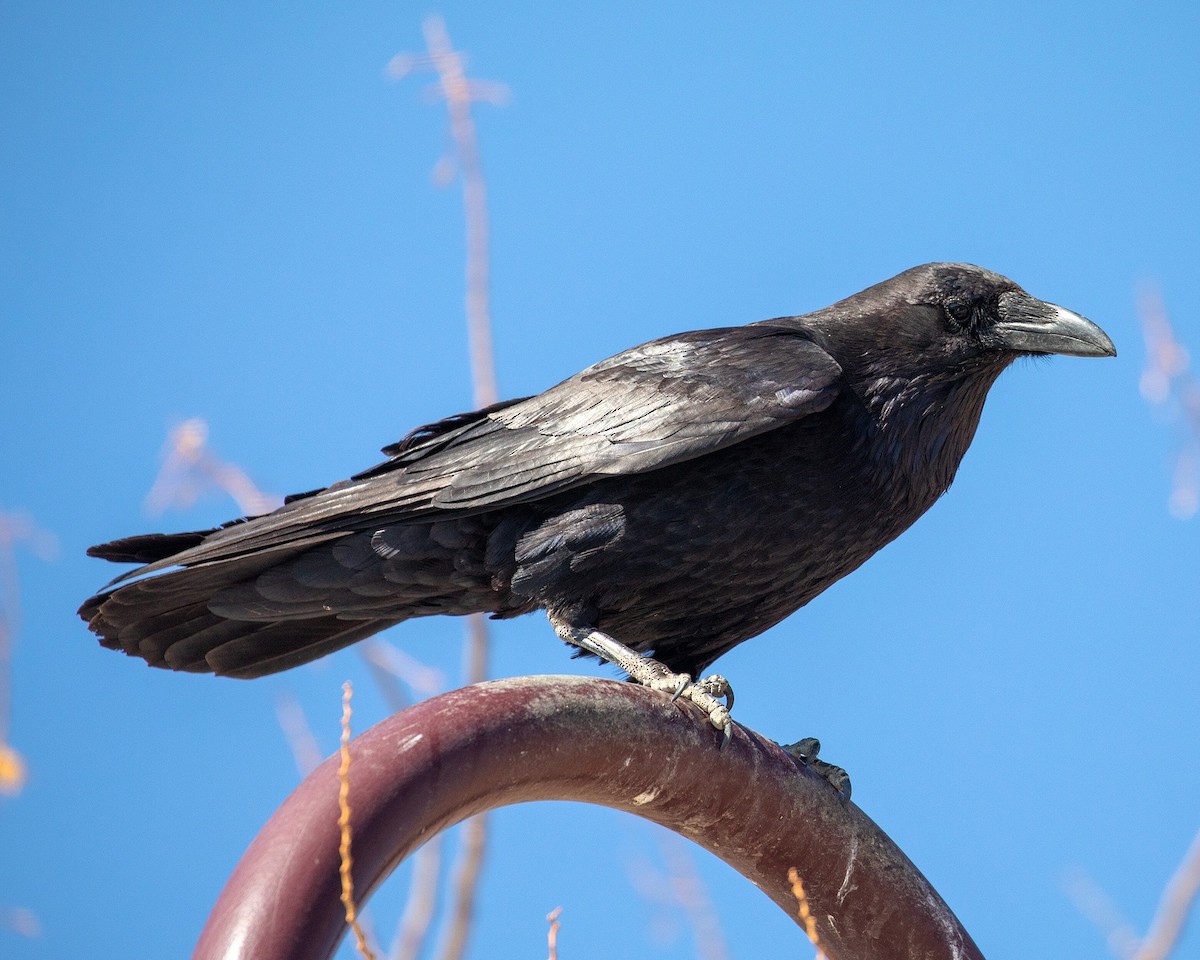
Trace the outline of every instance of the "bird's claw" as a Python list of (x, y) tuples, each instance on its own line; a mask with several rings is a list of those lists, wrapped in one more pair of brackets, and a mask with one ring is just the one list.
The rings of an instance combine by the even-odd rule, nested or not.
[(818, 760), (814, 769), (836, 790), (843, 800), (849, 801), (851, 797), (852, 787), (850, 777), (844, 768)]
[(576, 626), (563, 617), (551, 612), (548, 616), (554, 629), (563, 640), (622, 668), (634, 680), (651, 689), (668, 694), (672, 702), (684, 697), (698, 706), (707, 714), (712, 725), (723, 733), (722, 747), (732, 737), (732, 722), (730, 715), (734, 700), (733, 691), (728, 681), (720, 675), (713, 675), (694, 682), (689, 674), (674, 672), (666, 666), (627, 647), (601, 631)]
[[(697, 681), (687, 683), (682, 695), (706, 712), (712, 725), (723, 733), (722, 748), (732, 737), (732, 723), (730, 712), (733, 702), (732, 688), (724, 677), (713, 675)], [(721, 697), (725, 697), (725, 702), (721, 703)]]
[[(724, 677), (713, 675), (694, 682), (689, 675), (664, 671), (661, 675), (650, 680), (646, 685), (669, 694), (672, 702), (682, 698), (692, 702), (707, 714), (712, 725), (723, 733), (722, 746), (730, 740), (732, 735), (732, 721), (730, 715), (733, 699), (732, 687)], [(721, 703), (722, 696), (726, 701)]]
[(792, 744), (782, 745), (784, 750), (799, 760), (807, 767), (827, 781), (839, 794), (847, 802), (851, 796), (851, 781), (849, 775), (843, 768), (819, 759), (820, 741), (816, 738), (809, 737)]
[(734, 696), (732, 687), (723, 676), (714, 674), (700, 680), (695, 684), (715, 698), (724, 698), (726, 711), (731, 711), (734, 704)]
[(789, 745), (783, 745), (785, 750), (805, 763), (816, 758), (820, 750), (821, 746), (819, 739), (812, 737), (808, 737)]

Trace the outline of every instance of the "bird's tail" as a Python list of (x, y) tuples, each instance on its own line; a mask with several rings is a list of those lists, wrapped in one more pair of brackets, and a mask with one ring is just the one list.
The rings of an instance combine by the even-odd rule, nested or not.
[[(90, 555), (120, 562), (138, 562), (151, 565), (124, 577), (87, 600), (78, 612), (105, 646), (146, 660), (150, 665), (175, 670), (252, 678), (288, 669), (326, 655), (424, 611), (393, 605), (347, 611), (310, 598), (321, 589), (300, 596), (306, 586), (296, 575), (297, 565), (316, 559), (328, 565), (333, 544), (294, 544), (170, 568), (172, 558), (201, 544), (216, 530), (176, 534), (157, 534), (132, 537), (91, 548)], [(289, 592), (286, 597), (274, 597), (260, 584), (273, 579)], [(350, 535), (334, 541), (345, 545), (356, 538)]]

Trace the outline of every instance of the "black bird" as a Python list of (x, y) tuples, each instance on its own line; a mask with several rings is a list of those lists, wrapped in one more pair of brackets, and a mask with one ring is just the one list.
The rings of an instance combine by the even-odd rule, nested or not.
[(903, 532), (947, 490), (974, 435), (988, 391), (1000, 373), (1021, 355), (1114, 356), (1114, 345), (1100, 328), (1068, 310), (1033, 298), (1007, 278), (969, 264), (930, 264), (914, 268), (813, 314), (667, 336), (620, 353), (539, 394), (426, 425), (385, 450), (387, 461), (326, 489), (293, 496), (275, 512), (199, 532), (134, 536), (91, 548), (93, 557), (143, 564), (86, 601), (79, 612), (105, 646), (144, 658), (151, 666), (251, 678), (298, 666), (412, 617), (483, 612), (502, 619), (544, 608), (561, 639), (621, 666), (637, 680), (694, 700), (728, 733), (727, 684), (719, 677), (690, 683), (720, 655), (793, 613)]

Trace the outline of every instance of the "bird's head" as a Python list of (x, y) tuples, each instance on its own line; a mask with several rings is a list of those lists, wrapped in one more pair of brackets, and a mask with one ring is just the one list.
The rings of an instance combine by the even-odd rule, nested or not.
[(976, 372), (997, 374), (1020, 355), (1116, 356), (1112, 341), (1096, 324), (1065, 308), (1036, 299), (1006, 277), (970, 264), (933, 263), (913, 268), (811, 316), (812, 325), (828, 342), (837, 344), (835, 357), (852, 376), (926, 380), (956, 380)]

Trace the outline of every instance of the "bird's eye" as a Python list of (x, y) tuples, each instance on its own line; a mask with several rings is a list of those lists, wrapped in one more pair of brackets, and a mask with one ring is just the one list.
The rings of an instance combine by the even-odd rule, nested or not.
[(972, 314), (972, 308), (969, 302), (961, 300), (951, 300), (946, 305), (946, 310), (952, 320), (959, 324), (965, 324)]

